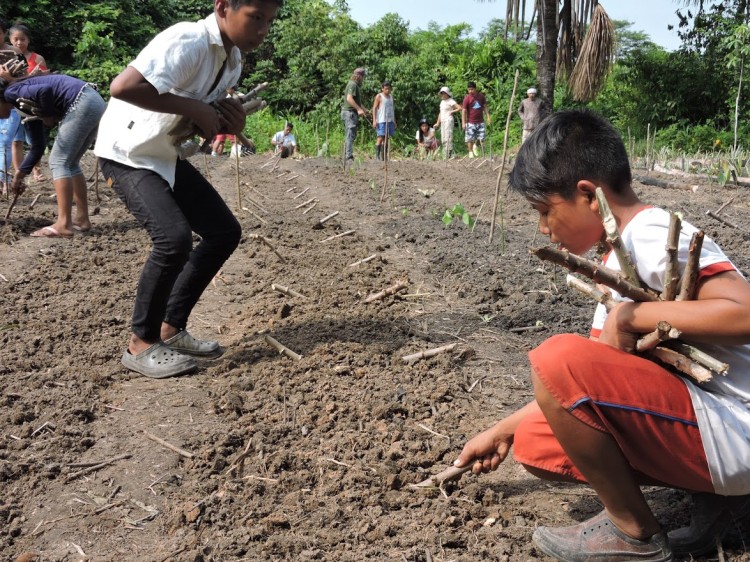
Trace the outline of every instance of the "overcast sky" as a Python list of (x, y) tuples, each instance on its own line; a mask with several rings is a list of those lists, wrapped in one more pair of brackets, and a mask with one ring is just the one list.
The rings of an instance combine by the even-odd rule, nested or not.
[[(361, 25), (366, 26), (376, 22), (389, 12), (395, 12), (408, 22), (411, 30), (426, 29), (431, 20), (442, 26), (451, 25), (464, 22), (471, 25), (475, 33), (481, 32), (492, 18), (505, 19), (506, 1), (480, 2), (473, 0), (348, 0), (351, 17)], [(601, 5), (612, 19), (634, 22), (630, 30), (645, 32), (653, 42), (669, 50), (675, 50), (680, 43), (675, 30), (669, 31), (667, 27), (670, 23), (676, 27), (678, 21), (675, 11), (685, 5), (675, 0), (601, 0)], [(527, 5), (533, 4), (528, 0)]]

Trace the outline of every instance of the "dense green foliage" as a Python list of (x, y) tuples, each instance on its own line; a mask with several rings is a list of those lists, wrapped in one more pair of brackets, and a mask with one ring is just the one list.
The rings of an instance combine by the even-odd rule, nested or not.
[[(263, 96), (270, 108), (249, 118), (247, 130), (262, 150), (287, 118), (295, 123), (295, 133), (305, 154), (338, 152), (343, 134), (339, 113), (344, 85), (354, 67), (363, 66), (369, 70), (363, 86), (365, 106), (370, 108), (384, 78), (392, 82), (399, 128), (394, 142), (397, 149), (409, 154), (420, 117), (436, 121), (439, 101), (436, 90), (446, 84), (460, 103), (468, 81), (473, 79), (487, 96), (493, 121), (489, 131), (493, 153), (501, 149), (515, 71), (521, 73), (515, 105), (535, 79), (534, 40), (505, 43), (502, 20), (494, 20), (483, 30), (471, 30), (466, 23), (411, 31), (407, 21), (392, 13), (366, 28), (351, 20), (345, 0), (287, 0), (278, 20), (263, 46), (247, 56), (240, 87), (245, 90), (264, 80), (272, 83)], [(630, 29), (628, 22), (616, 22), (620, 41), (617, 58), (605, 90), (590, 106), (608, 116), (624, 134), (643, 139), (648, 129), (657, 131), (657, 143), (688, 151), (732, 147), (735, 120), (739, 145), (750, 146), (750, 104), (740, 77), (746, 66), (748, 27), (747, 1), (718, 0), (694, 13), (682, 9), (678, 22), (684, 47), (671, 53), (651, 43), (644, 34)], [(199, 19), (212, 11), (211, 0), (19, 0), (0, 15), (10, 21), (23, 20), (33, 31), (32, 48), (45, 56), (51, 68), (98, 83), (106, 96), (108, 83), (158, 31), (177, 21)], [(375, 135), (365, 122), (356, 147), (361, 151), (370, 149)], [(574, 106), (563, 85), (557, 84), (555, 108)], [(511, 145), (520, 141), (520, 123), (513, 108), (510, 132)], [(456, 145), (461, 148), (461, 132), (456, 130)]]

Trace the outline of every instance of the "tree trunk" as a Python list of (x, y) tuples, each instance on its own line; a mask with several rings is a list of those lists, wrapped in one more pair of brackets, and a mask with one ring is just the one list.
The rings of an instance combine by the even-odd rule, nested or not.
[(557, 56), (558, 30), (557, 14), (558, 0), (537, 0), (538, 5), (536, 61), (537, 65), (537, 81), (540, 97), (546, 100), (550, 109), (554, 108), (554, 94)]

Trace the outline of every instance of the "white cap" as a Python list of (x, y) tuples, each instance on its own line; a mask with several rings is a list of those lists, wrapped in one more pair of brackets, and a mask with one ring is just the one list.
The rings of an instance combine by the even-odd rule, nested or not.
[(444, 93), (451, 97), (452, 95), (448, 87), (443, 86), (443, 87), (440, 88), (439, 93)]
[(530, 88), (527, 90), (527, 94), (537, 94), (537, 92), (536, 88)]

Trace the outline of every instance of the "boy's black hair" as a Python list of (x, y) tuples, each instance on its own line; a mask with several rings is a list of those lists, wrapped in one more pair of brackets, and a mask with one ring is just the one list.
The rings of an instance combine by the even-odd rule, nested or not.
[(234, 10), (238, 10), (242, 6), (250, 4), (254, 2), (263, 1), (275, 2), (279, 7), (283, 7), (283, 0), (227, 0), (227, 3), (230, 8)]
[(469, 81), (467, 85), (467, 88), (476, 88), (476, 83), (473, 81)]
[(589, 110), (568, 110), (552, 114), (541, 123), (522, 145), (517, 155), (515, 164), (509, 176), (509, 183), (512, 189), (533, 201), (545, 201), (554, 194), (568, 200), (573, 199), (578, 181), (585, 180), (605, 184), (616, 193), (620, 193), (629, 187), (632, 180), (630, 165), (624, 144), (613, 126), (604, 118)]
[(385, 86), (391, 87), (391, 82), (389, 80), (385, 80), (381, 83), (381, 87), (387, 87)]
[(0, 18), (0, 30), (4, 31), (2, 32), (7, 32), (9, 25), (6, 19)]

